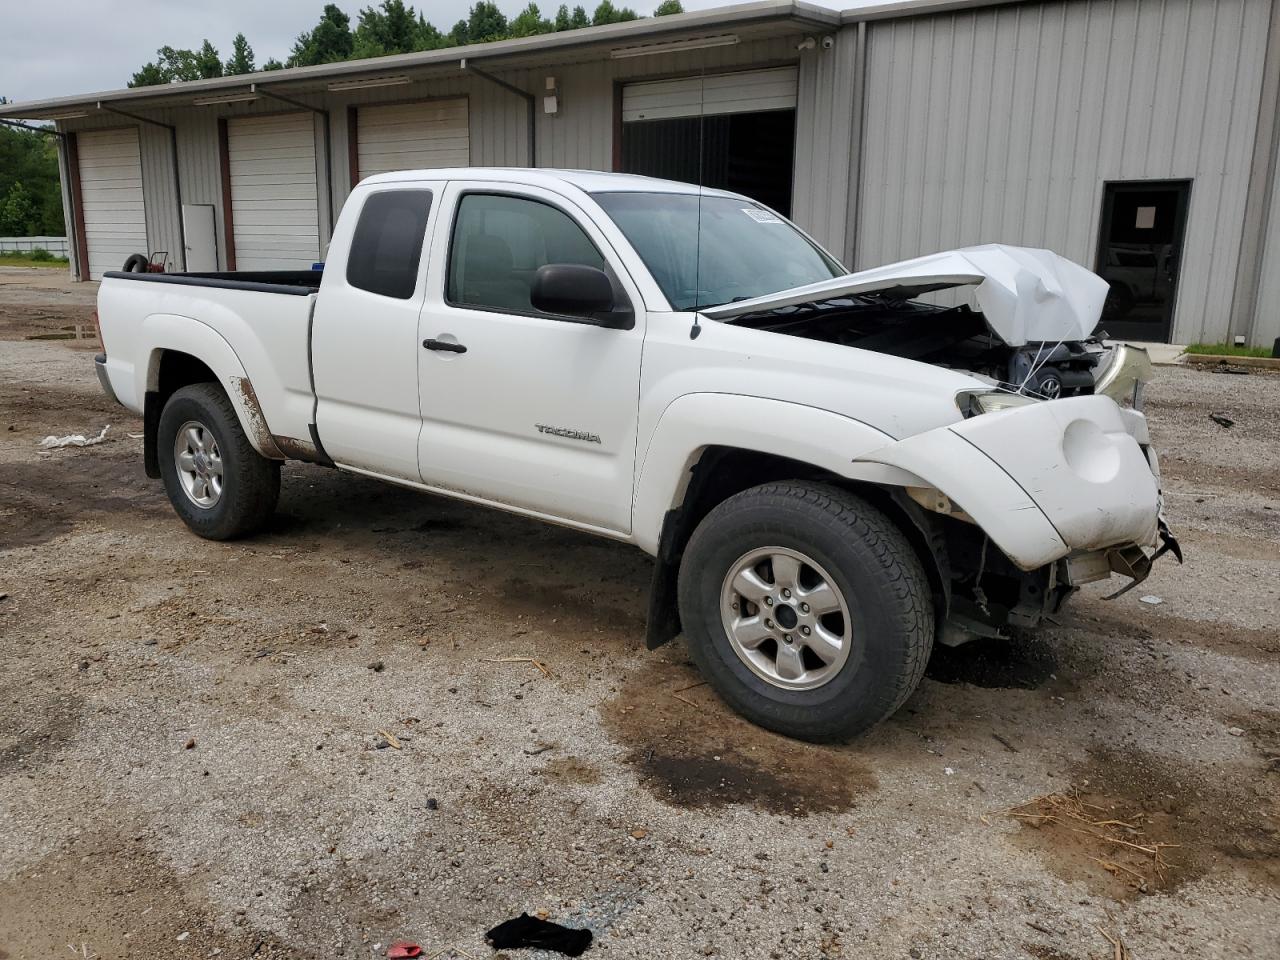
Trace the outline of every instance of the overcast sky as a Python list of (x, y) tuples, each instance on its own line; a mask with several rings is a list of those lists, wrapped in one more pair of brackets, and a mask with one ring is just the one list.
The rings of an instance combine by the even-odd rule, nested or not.
[[(273, 56), (284, 61), (297, 34), (317, 23), (325, 0), (3, 0), (0, 25), (0, 94), (16, 102), (124, 88), (132, 74), (164, 45), (195, 48), (207, 37), (227, 60), (235, 33), (245, 32), (259, 64)], [(473, 0), (431, 0), (413, 5), (444, 32), (465, 15)], [(354, 26), (358, 10), (374, 0), (338, 0), (338, 5), (350, 15)], [(731, 0), (683, 0), (687, 10), (725, 5)], [(528, 0), (496, 0), (508, 17), (514, 15)], [(629, 3), (642, 14), (649, 14), (661, 0), (645, 0)], [(542, 0), (543, 15), (553, 14), (560, 0)], [(593, 2), (582, 2), (590, 13)]]

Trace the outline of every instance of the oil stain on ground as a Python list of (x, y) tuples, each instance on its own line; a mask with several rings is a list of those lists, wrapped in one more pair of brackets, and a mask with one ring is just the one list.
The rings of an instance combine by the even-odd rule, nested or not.
[(975, 639), (958, 647), (935, 646), (925, 673), (930, 679), (947, 684), (965, 683), (977, 687), (992, 689), (1037, 689), (1052, 678), (1057, 668), (1057, 661), (1052, 649), (1046, 642), (1029, 638), (1003, 639)]
[(1133, 746), (1099, 748), (1071, 771), (1071, 788), (1063, 793), (1035, 799), (1011, 812), (1022, 825), (1013, 842), (1039, 855), (1052, 872), (1064, 879), (1082, 881), (1096, 893), (1116, 899), (1172, 891), (1188, 882), (1213, 874), (1241, 874), (1263, 888), (1280, 889), (1280, 803), (1276, 777), (1261, 766), (1224, 763), (1205, 766), (1159, 757)]
[(673, 806), (704, 809), (748, 804), (766, 812), (794, 816), (843, 811), (853, 806), (859, 796), (877, 789), (875, 775), (851, 748), (819, 746), (785, 738), (748, 723), (724, 706), (687, 665), (655, 662), (626, 679), (618, 695), (601, 706), (603, 721), (612, 738), (626, 748), (625, 761), (634, 768), (641, 785), (658, 799)]

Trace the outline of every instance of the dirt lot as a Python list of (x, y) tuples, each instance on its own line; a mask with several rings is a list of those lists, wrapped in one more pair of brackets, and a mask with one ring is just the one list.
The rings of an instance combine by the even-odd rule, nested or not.
[[(837, 749), (798, 745), (735, 719), (700, 685), (679, 642), (649, 654), (641, 646), (649, 561), (626, 547), (314, 467), (289, 466), (274, 529), (246, 543), (210, 544), (187, 533), (141, 468), (140, 423), (100, 395), (89, 361), (96, 343), (73, 337), (91, 311), (93, 289), (0, 269), (0, 742), (0, 957), (371, 957), (402, 936), (453, 957), (485, 957), (484, 930), (524, 909), (595, 930), (602, 957), (1112, 958), (1120, 937), (1134, 957), (1277, 958), (1280, 946), (1280, 377), (1163, 369), (1148, 396), (1174, 522), (1189, 557), (1184, 568), (1164, 562), (1146, 586), (1112, 603), (1088, 588), (1059, 623), (1024, 641), (937, 651), (923, 686), (898, 716), (867, 738)], [(92, 448), (40, 451), (45, 434), (96, 433), (109, 422), (108, 442)], [(1215, 410), (1237, 421), (1227, 430), (1207, 418)]]

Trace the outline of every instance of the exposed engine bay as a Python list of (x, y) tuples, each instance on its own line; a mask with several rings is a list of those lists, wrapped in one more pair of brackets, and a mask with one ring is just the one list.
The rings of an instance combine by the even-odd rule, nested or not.
[(740, 325), (882, 353), (975, 374), (990, 379), (994, 385), (1042, 399), (1094, 394), (1098, 370), (1107, 365), (1109, 349), (1097, 335), (1082, 341), (1031, 343), (1011, 348), (992, 332), (982, 313), (968, 306), (944, 307), (894, 296), (891, 290), (872, 294), (837, 298), (818, 302), (782, 307), (736, 318)]

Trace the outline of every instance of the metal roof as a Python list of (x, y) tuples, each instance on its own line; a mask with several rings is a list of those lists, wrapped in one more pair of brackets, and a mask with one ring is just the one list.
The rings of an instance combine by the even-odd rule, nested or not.
[(324, 89), (330, 81), (389, 73), (450, 71), (460, 69), (464, 60), (494, 69), (549, 63), (566, 63), (566, 54), (594, 52), (594, 56), (609, 56), (612, 49), (671, 41), (680, 35), (707, 36), (787, 26), (798, 30), (832, 31), (841, 25), (840, 12), (799, 0), (759, 0), (749, 3), (534, 36), (412, 53), (153, 86), (132, 88), (0, 105), (0, 117), (40, 120), (68, 111), (90, 109), (99, 104), (165, 107), (189, 104), (193, 98), (233, 93), (257, 82), (261, 88), (298, 93)]

